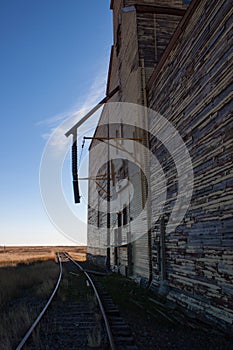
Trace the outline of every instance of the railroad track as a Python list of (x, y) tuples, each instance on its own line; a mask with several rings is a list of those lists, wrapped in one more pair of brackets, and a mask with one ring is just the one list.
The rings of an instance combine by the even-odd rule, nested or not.
[(60, 267), (60, 272), (58, 280), (54, 290), (51, 296), (40, 314), (17, 347), (16, 350), (26, 349), (25, 350), (51, 349), (56, 350), (71, 349), (96, 349), (137, 350), (130, 330), (128, 326), (121, 317), (117, 308), (110, 297), (99, 283), (93, 281), (91, 274), (86, 272), (81, 265), (71, 258), (66, 252), (57, 254)]

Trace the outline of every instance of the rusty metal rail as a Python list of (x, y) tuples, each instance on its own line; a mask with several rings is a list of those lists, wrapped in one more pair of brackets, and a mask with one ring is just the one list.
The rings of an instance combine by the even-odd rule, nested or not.
[(33, 331), (36, 327), (45, 313), (52, 301), (59, 287), (61, 281), (62, 273), (62, 265), (61, 260), (59, 254), (57, 254), (58, 260), (59, 260), (60, 270), (59, 276), (55, 287), (50, 297), (45, 306), (37, 318), (32, 325), (16, 348), (16, 350), (21, 350), (32, 333)]
[(61, 255), (57, 254), (58, 259), (60, 267), (60, 271), (58, 279), (55, 287), (49, 299), (41, 312), (32, 325), (28, 330), (21, 341), (18, 345), (16, 349), (17, 350), (21, 350), (24, 346), (31, 335), (49, 307), (60, 285), (61, 280), (62, 276), (62, 255), (64, 256), (76, 265), (85, 275), (93, 289), (93, 290), (98, 301), (99, 307), (104, 321), (107, 334), (110, 347), (111, 350), (115, 350), (116, 348), (111, 330), (108, 319), (98, 292), (91, 277), (89, 275), (83, 268), (82, 266), (70, 257), (67, 253), (63, 252)]
[(81, 271), (85, 274), (93, 289), (99, 304), (100, 309), (103, 317), (109, 342), (111, 350), (115, 350), (116, 348), (114, 342), (113, 337), (109, 323), (108, 319), (105, 312), (103, 305), (98, 292), (94, 284), (94, 283), (88, 273), (84, 270), (82, 266), (74, 260), (66, 253), (64, 253), (69, 260), (73, 262), (76, 266), (78, 266)]

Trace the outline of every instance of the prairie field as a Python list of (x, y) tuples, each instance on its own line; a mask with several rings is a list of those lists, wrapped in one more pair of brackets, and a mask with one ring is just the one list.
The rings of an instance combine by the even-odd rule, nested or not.
[(1, 338), (0, 350), (9, 350), (15, 348), (44, 306), (56, 283), (59, 273), (59, 266), (56, 260), (56, 252), (62, 251), (66, 251), (75, 259), (81, 261), (85, 261), (86, 257), (86, 247), (2, 247), (0, 250), (0, 312), (1, 316), (0, 329), (0, 340)]
[(55, 258), (56, 252), (66, 251), (75, 259), (82, 261), (86, 261), (86, 247), (67, 246), (65, 247), (45, 246), (25, 247), (22, 246), (18, 247), (0, 247), (0, 266), (15, 266), (20, 263), (26, 263), (24, 264), (30, 263), (35, 261), (39, 261), (54, 260)]

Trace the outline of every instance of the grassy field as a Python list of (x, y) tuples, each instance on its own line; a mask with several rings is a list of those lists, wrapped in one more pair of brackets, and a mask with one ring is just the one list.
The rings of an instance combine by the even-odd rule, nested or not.
[(54, 260), (55, 258), (55, 253), (61, 251), (67, 251), (73, 258), (81, 261), (85, 261), (86, 257), (86, 247), (74, 247), (76, 246), (59, 247), (47, 246), (28, 247), (0, 247), (0, 266), (15, 266), (20, 263), (30, 263), (35, 261), (39, 261)]
[(0, 335), (1, 343), (0, 348), (5, 350), (12, 349), (16, 346), (17, 342), (22, 338), (24, 334), (38, 314), (44, 301), (51, 293), (58, 277), (59, 271), (58, 264), (51, 260), (49, 261), (36, 262), (29, 264), (21, 264), (17, 266), (4, 267), (0, 268), (0, 311), (1, 315), (0, 330)]
[(7, 350), (14, 349), (32, 323), (38, 315), (45, 304), (55, 285), (59, 274), (59, 267), (56, 261), (56, 252), (63, 251), (67, 251), (75, 259), (81, 261), (85, 261), (86, 257), (86, 247), (4, 247), (0, 249), (0, 312), (1, 316), (0, 329), (0, 350)]

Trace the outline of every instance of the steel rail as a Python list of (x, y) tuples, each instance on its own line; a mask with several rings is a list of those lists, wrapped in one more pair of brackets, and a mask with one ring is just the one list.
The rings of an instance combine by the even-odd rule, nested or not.
[(62, 265), (61, 260), (59, 254), (57, 254), (59, 262), (60, 268), (60, 273), (55, 287), (50, 297), (45, 306), (37, 318), (32, 325), (16, 348), (16, 350), (21, 350), (37, 325), (40, 321), (44, 314), (48, 308), (56, 293), (60, 284), (62, 275)]
[(88, 273), (84, 270), (82, 266), (73, 259), (66, 253), (64, 253), (68, 259), (72, 261), (76, 266), (78, 266), (81, 271), (83, 271), (90, 283), (93, 289), (99, 304), (100, 309), (104, 320), (107, 333), (110, 345), (110, 349), (113, 350), (117, 349), (116, 348), (113, 340), (113, 336), (111, 330), (106, 314), (101, 300), (97, 290), (94, 284), (94, 283)]

